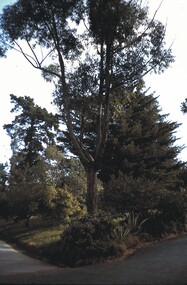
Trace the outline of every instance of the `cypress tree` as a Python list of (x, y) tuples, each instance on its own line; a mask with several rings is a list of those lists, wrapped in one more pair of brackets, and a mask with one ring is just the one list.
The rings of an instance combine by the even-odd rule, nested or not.
[(142, 92), (138, 91), (129, 96), (125, 103), (121, 106), (121, 110), (117, 116), (110, 125), (110, 131), (109, 138), (106, 149), (99, 176), (101, 180), (105, 183), (110, 180), (111, 175), (118, 176), (119, 171), (135, 178), (143, 177), (149, 180), (164, 183), (165, 187), (169, 188), (175, 184), (182, 165), (177, 156), (183, 148), (176, 145), (177, 139), (175, 134), (180, 123), (168, 121), (168, 114), (162, 114), (157, 99), (153, 94), (147, 95)]

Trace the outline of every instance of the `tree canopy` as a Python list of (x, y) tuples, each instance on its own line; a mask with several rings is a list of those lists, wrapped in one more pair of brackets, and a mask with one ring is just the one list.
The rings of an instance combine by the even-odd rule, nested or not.
[(178, 174), (183, 164), (177, 157), (183, 148), (177, 145), (177, 139), (175, 134), (180, 124), (176, 122), (167, 121), (168, 116), (160, 113), (161, 111), (156, 97), (152, 94), (145, 94), (140, 91), (131, 94), (121, 107), (121, 111), (120, 112), (110, 125), (109, 132), (109, 136), (106, 147), (101, 169), (99, 176), (106, 184), (110, 179), (111, 175), (118, 176), (119, 171), (135, 178), (142, 177), (146, 178), (152, 181), (157, 181), (164, 184), (166, 188), (175, 187)]
[(45, 108), (42, 108), (35, 104), (33, 99), (27, 96), (23, 97), (18, 97), (12, 94), (11, 96), (11, 103), (15, 104), (11, 111), (12, 112), (17, 114), (11, 124), (5, 124), (4, 127), (11, 139), (11, 145), (12, 151), (14, 155), (18, 154), (24, 155), (24, 159), (25, 163), (31, 165), (35, 164), (38, 157), (44, 150), (47, 146), (55, 142), (54, 130), (58, 128), (58, 122), (57, 117), (50, 113), (50, 115)]

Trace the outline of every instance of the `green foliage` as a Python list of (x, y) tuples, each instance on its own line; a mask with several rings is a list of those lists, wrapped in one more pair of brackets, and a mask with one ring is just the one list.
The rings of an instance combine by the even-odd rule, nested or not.
[(86, 198), (87, 184), (87, 180), (85, 171), (79, 159), (75, 158), (71, 157), (73, 158), (67, 158), (64, 162), (64, 183), (67, 187), (70, 192), (74, 195), (81, 204), (83, 207), (86, 203)]
[(12, 164), (11, 171), (9, 179), (9, 186), (8, 184), (9, 191), (7, 191), (6, 195), (9, 202), (10, 214), (12, 218), (16, 217), (16, 220), (25, 220), (28, 226), (29, 218), (30, 220), (31, 216), (36, 215), (43, 212), (44, 210), (42, 206), (47, 205), (49, 202), (52, 194), (51, 191), (51, 180), (48, 179), (48, 175), (46, 172), (46, 166), (43, 160), (39, 159), (37, 164), (31, 166), (27, 164), (23, 167), (14, 167), (17, 165), (16, 161), (17, 157), (12, 156), (12, 162), (14, 158), (14, 164)]
[(123, 240), (129, 235), (138, 235), (142, 229), (142, 225), (148, 220), (146, 219), (139, 221), (139, 214), (136, 215), (134, 212), (128, 212), (123, 215), (123, 219), (122, 217), (114, 218), (113, 221), (115, 224), (114, 235), (116, 240)]
[(8, 177), (7, 164), (4, 164), (0, 163), (0, 192), (5, 191), (7, 188), (7, 184), (6, 184), (8, 180)]
[(161, 237), (167, 234), (174, 233), (180, 233), (186, 231), (187, 221), (186, 217), (187, 209), (187, 199), (186, 192), (173, 192), (165, 191), (160, 197), (158, 202), (155, 206), (155, 210), (149, 210), (147, 214), (149, 218), (149, 222), (143, 225), (143, 230), (149, 234), (155, 237)]
[(55, 219), (61, 223), (69, 223), (73, 220), (78, 218), (84, 214), (84, 209), (83, 211), (80, 205), (80, 204), (74, 195), (70, 192), (68, 190), (65, 186), (64, 188), (59, 188), (53, 189), (54, 193), (54, 197), (51, 199), (49, 209), (50, 213)]
[(29, 222), (31, 217), (38, 214), (39, 205), (40, 201), (41, 189), (37, 186), (39, 185), (28, 185), (27, 183), (21, 184), (20, 182), (19, 188), (20, 189), (16, 188), (8, 193), (7, 192), (7, 197), (9, 202), (10, 216), (13, 220), (17, 222), (18, 221), (20, 220), (25, 221), (25, 225), (29, 227)]
[(110, 180), (105, 187), (103, 195), (102, 200), (103, 207), (107, 210), (108, 209), (115, 211), (120, 214), (121, 213), (131, 212), (133, 211), (141, 214), (145, 213), (150, 209), (154, 208), (159, 199), (159, 195), (162, 193), (163, 185), (154, 181), (154, 182), (142, 177), (135, 178), (131, 176), (119, 172), (119, 174), (117, 178), (113, 175)]
[(48, 219), (44, 219), (40, 217), (35, 217), (31, 219), (30, 227), (25, 227), (24, 223), (13, 223), (9, 221), (0, 220), (0, 239), (8, 242), (12, 244), (16, 244), (17, 248), (21, 249), (30, 256), (37, 258), (35, 259), (47, 260), (51, 263), (54, 264), (59, 262), (58, 256), (59, 257), (59, 243), (61, 239), (61, 235), (64, 230), (62, 226), (58, 226), (54, 225), (54, 222)]
[(39, 153), (40, 154), (44, 151), (45, 147), (49, 145), (54, 143), (54, 135), (53, 128), (56, 129), (58, 128), (58, 122), (57, 117), (52, 114), (47, 112), (46, 108), (42, 108), (35, 104), (33, 99), (28, 96), (22, 97), (18, 97), (12, 94), (10, 95), (11, 101), (14, 105), (11, 112), (16, 113), (15, 119), (9, 124), (3, 125), (11, 139), (11, 147), (14, 155), (17, 154), (22, 153), (22, 157), (24, 155), (25, 164), (34, 165), (37, 161)]
[(0, 192), (0, 217), (4, 219), (8, 220), (8, 219), (10, 216), (10, 203), (6, 192)]
[(55, 188), (51, 186), (43, 187), (39, 184), (33, 184), (33, 185), (25, 183), (19, 185), (19, 190), (17, 186), (12, 191), (5, 193), (0, 193), (0, 203), (1, 207), (0, 212), (0, 216), (4, 218), (11, 218), (16, 222), (20, 220), (25, 222), (28, 227), (31, 217), (35, 216), (40, 215), (44, 217), (52, 217), (55, 223), (61, 223), (65, 224), (68, 223), (74, 219), (76, 219), (84, 214), (84, 210), (81, 208), (79, 203), (75, 197), (65, 188)]
[(87, 264), (91, 264), (100, 260), (107, 259), (113, 257), (122, 255), (124, 250), (122, 246), (123, 242), (125, 244), (127, 236), (137, 235), (141, 230), (142, 226), (148, 219), (140, 220), (139, 216), (132, 212), (119, 217), (114, 217), (110, 214), (102, 213), (96, 216), (86, 216), (73, 223), (63, 232), (62, 237), (61, 249), (62, 257), (62, 262), (67, 265), (73, 266)]
[(64, 179), (66, 171), (66, 164), (65, 160), (64, 155), (61, 151), (59, 151), (56, 145), (50, 145), (45, 149), (45, 153), (42, 158), (44, 162), (45, 168), (46, 182), (50, 185), (54, 187), (63, 187), (64, 183)]
[(172, 188), (179, 183), (178, 178), (183, 163), (177, 159), (177, 156), (183, 148), (176, 145), (177, 139), (174, 134), (179, 126), (176, 122), (167, 121), (167, 115), (160, 115), (160, 110), (157, 99), (152, 94), (148, 95), (139, 90), (140, 91), (129, 93), (129, 98), (125, 100), (124, 98), (114, 98), (114, 106), (118, 106), (122, 109), (120, 111), (116, 116), (111, 123), (110, 128), (110, 132), (103, 161), (101, 165), (101, 169), (99, 176), (101, 180), (107, 183), (112, 175), (118, 176), (118, 172), (120, 171), (135, 178), (144, 178), (157, 183), (165, 184), (166, 188)]
[(51, 144), (54, 144), (54, 129), (57, 129), (58, 123), (56, 116), (48, 113), (46, 109), (40, 107), (34, 103), (33, 99), (27, 96), (23, 97), (16, 97), (15, 95), (11, 95), (11, 101), (14, 105), (11, 111), (12, 112), (16, 113), (15, 119), (9, 125), (3, 125), (11, 139), (11, 146), (13, 154), (10, 161), (10, 171), (8, 183), (8, 187), (11, 192), (10, 196), (12, 217), (13, 216), (19, 217), (19, 219), (26, 219), (27, 223), (31, 216), (38, 213), (38, 207), (41, 202), (40, 196), (42, 191), (55, 182), (53, 180), (50, 176), (49, 168), (44, 158), (45, 149)]
[[(138, 2), (134, 5), (130, 5), (126, 2), (107, 0), (109, 1), (88, 1), (89, 8), (90, 24), (92, 32), (96, 42), (102, 42), (106, 43), (112, 41), (113, 37), (116, 42), (120, 42), (125, 37), (129, 38), (134, 35), (135, 31), (135, 26), (141, 24), (145, 23), (147, 11), (146, 8), (141, 8)], [(117, 33), (114, 32), (117, 26)]]
[(178, 232), (185, 231), (187, 202), (186, 189), (178, 190), (171, 190), (165, 189), (161, 183), (154, 183), (151, 181), (141, 178), (136, 179), (125, 175), (120, 172), (118, 178), (112, 177), (108, 184), (108, 188), (104, 191), (103, 204), (104, 208), (109, 211), (119, 215), (124, 214), (127, 212), (134, 212), (139, 213), (141, 219), (148, 218), (145, 224), (142, 225), (142, 229), (153, 236), (157, 236), (174, 232)]
[(130, 234), (137, 234), (141, 231), (142, 227), (142, 226), (147, 220), (147, 218), (141, 221), (139, 219), (139, 214), (135, 214), (134, 212), (129, 212), (131, 213), (126, 213), (125, 216), (125, 223), (126, 231)]
[(115, 241), (115, 224), (109, 216), (86, 216), (70, 225), (64, 232), (62, 236), (61, 250), (62, 254), (62, 262), (67, 265), (72, 266), (94, 263), (96, 261), (120, 255), (121, 253), (120, 249)]

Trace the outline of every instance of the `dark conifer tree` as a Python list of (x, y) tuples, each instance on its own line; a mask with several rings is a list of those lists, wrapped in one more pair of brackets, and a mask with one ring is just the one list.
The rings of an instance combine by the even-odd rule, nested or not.
[(165, 187), (169, 188), (175, 184), (182, 165), (177, 156), (183, 148), (176, 145), (177, 139), (175, 134), (180, 124), (176, 122), (172, 122), (167, 119), (168, 115), (162, 115), (157, 99), (152, 95), (146, 95), (141, 92), (136, 92), (128, 96), (129, 98), (123, 105), (120, 112), (110, 125), (110, 133), (99, 177), (105, 182), (109, 181), (111, 175), (118, 176), (119, 171), (135, 178), (141, 177), (150, 180), (164, 183)]
[(55, 136), (54, 129), (58, 129), (58, 121), (56, 117), (52, 114), (48, 113), (46, 109), (42, 108), (35, 104), (33, 99), (27, 96), (23, 97), (18, 97), (14, 95), (10, 95), (11, 101), (14, 105), (11, 112), (16, 113), (15, 119), (13, 120), (11, 124), (5, 124), (4, 127), (11, 139), (11, 148), (13, 154), (10, 161), (11, 163), (11, 176), (15, 182), (23, 178), (19, 171), (23, 170), (27, 172), (31, 171), (32, 166), (36, 165), (40, 158), (44, 153), (45, 148), (50, 145), (55, 143)]
[(6, 167), (7, 169), (7, 164), (0, 163), (0, 192), (4, 192), (5, 191), (7, 187), (6, 183), (8, 179), (8, 175), (7, 171)]

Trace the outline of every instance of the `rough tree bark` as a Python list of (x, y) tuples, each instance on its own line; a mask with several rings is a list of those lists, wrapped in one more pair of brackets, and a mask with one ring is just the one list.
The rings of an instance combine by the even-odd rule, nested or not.
[(86, 170), (87, 178), (87, 210), (89, 214), (94, 215), (97, 213), (97, 173), (93, 166), (89, 166)]

